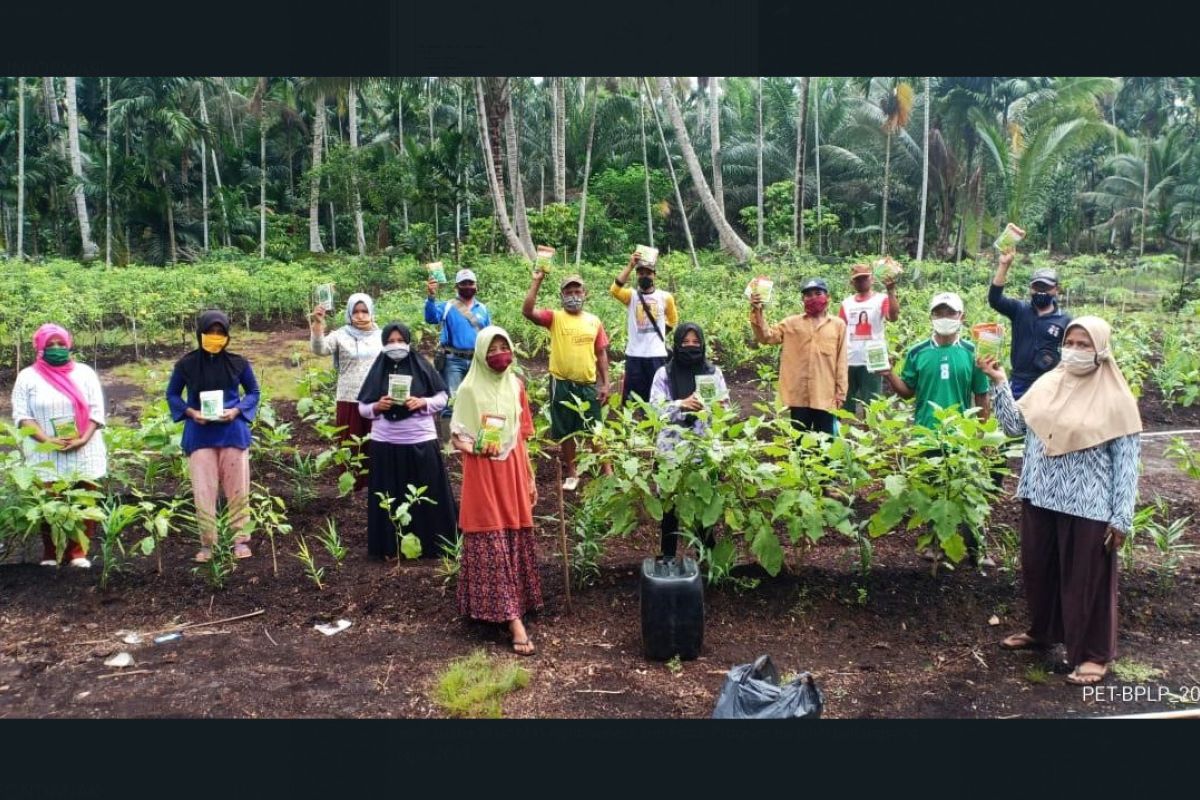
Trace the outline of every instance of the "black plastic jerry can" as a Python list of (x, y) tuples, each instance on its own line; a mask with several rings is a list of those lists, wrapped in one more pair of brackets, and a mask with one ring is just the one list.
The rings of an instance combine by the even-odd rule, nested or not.
[(643, 561), (640, 582), (640, 603), (643, 647), (646, 657), (653, 660), (665, 661), (677, 656), (682, 660), (692, 660), (699, 656), (703, 642), (704, 622), (703, 585), (697, 563), (691, 558), (648, 558)]

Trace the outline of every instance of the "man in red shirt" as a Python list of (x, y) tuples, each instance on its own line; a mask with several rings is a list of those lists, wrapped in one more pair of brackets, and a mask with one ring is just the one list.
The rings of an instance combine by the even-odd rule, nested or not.
[(899, 305), (893, 276), (885, 278), (886, 296), (872, 291), (873, 276), (871, 268), (868, 264), (857, 264), (852, 267), (851, 282), (856, 294), (844, 298), (838, 315), (846, 324), (848, 355), (848, 392), (843, 407), (847, 411), (856, 412), (859, 402), (865, 404), (882, 393), (882, 373), (868, 371), (866, 352), (868, 344), (873, 341), (885, 342), (884, 324), (898, 320)]

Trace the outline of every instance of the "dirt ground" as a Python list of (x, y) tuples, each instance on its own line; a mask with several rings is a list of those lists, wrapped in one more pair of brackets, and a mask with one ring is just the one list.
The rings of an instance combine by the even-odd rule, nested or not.
[[(857, 573), (857, 550), (833, 534), (809, 550), (789, 549), (786, 571), (773, 580), (751, 565), (738, 574), (762, 579), (756, 589), (706, 588), (706, 631), (702, 656), (675, 669), (641, 657), (637, 569), (657, 545), (657, 532), (646, 526), (628, 540), (610, 541), (599, 582), (566, 598), (557, 522), (542, 520), (537, 531), (546, 607), (529, 622), (539, 654), (519, 662), (530, 671), (530, 685), (504, 700), (508, 717), (707, 717), (728, 669), (768, 652), (782, 672), (811, 670), (826, 697), (826, 717), (1068, 717), (1175, 709), (1163, 692), (1200, 691), (1200, 556), (1188, 556), (1172, 590), (1161, 588), (1144, 557), (1121, 580), (1120, 652), (1124, 658), (1158, 671), (1137, 699), (1121, 702), (1122, 682), (1113, 676), (1115, 702), (1099, 702), (1062, 683), (1061, 651), (1044, 655), (1004, 652), (995, 644), (1004, 634), (1021, 629), (1025, 615), (1018, 572), (1001, 566), (984, 574), (964, 568), (934, 576), (914, 552), (913, 535), (877, 539), (874, 570), (866, 580)], [(279, 540), (279, 575), (273, 577), (269, 547), (262, 540), (221, 591), (213, 592), (191, 570), (192, 542), (174, 539), (165, 546), (163, 575), (156, 574), (154, 559), (139, 559), (105, 591), (98, 588), (98, 572), (37, 567), (34, 553), (10, 553), (0, 569), (0, 717), (441, 717), (428, 693), (442, 666), (478, 647), (515, 660), (499, 628), (458, 618), (452, 590), (436, 572), (437, 560), (408, 561), (396, 569), (365, 557), (365, 498), (339, 500), (328, 486), (319, 499), (291, 517), (297, 532), (317, 531), (332, 516), (351, 550), (343, 567), (330, 570), (323, 592), (304, 578), (292, 538)], [(1167, 437), (1146, 438), (1142, 502), (1164, 497), (1174, 516), (1192, 515), (1187, 540), (1200, 541), (1200, 491), (1161, 454)], [(1147, 430), (1200, 428), (1200, 408), (1169, 411), (1153, 393), (1142, 401)], [(155, 632), (182, 622), (201, 623), (261, 611), (243, 620), (185, 630), (181, 640), (163, 645), (122, 643), (118, 631)], [(558, 506), (553, 463), (539, 464), (539, 516), (552, 517)], [(253, 359), (280, 357), (305, 331), (279, 331), (246, 353)], [(994, 510), (992, 537), (1017, 529), (1019, 505), (1010, 499)], [(757, 397), (750, 372), (729, 378), (744, 409)], [(111, 412), (122, 414), (134, 388), (107, 385)], [(344, 617), (354, 622), (348, 630), (327, 638), (312, 625)], [(118, 651), (129, 651), (136, 663), (123, 671), (102, 664)], [(8, 415), (9, 374), (0, 385), (0, 414)]]

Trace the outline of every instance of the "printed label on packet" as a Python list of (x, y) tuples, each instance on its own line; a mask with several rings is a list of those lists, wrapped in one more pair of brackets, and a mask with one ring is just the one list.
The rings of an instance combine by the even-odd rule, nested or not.
[(207, 420), (216, 420), (221, 418), (223, 411), (223, 400), (224, 392), (221, 390), (200, 391), (200, 412), (202, 417)]
[(393, 374), (388, 376), (388, 395), (396, 403), (404, 403), (409, 399), (412, 380), (412, 376), (406, 375)]

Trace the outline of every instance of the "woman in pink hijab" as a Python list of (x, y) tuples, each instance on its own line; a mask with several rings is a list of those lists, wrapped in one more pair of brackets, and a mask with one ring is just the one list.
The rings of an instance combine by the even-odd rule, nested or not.
[[(106, 423), (102, 389), (96, 373), (85, 364), (76, 362), (71, 357), (72, 338), (69, 332), (60, 326), (48, 323), (38, 328), (33, 338), (35, 362), (20, 372), (12, 389), (13, 420), (29, 434), (22, 446), (27, 463), (35, 467), (43, 481), (50, 485), (59, 484), (94, 489), (107, 472), (107, 456), (103, 438), (98, 431)], [(84, 529), (69, 541), (55, 541), (49, 533), (43, 532), (44, 552), (42, 566), (58, 566), (65, 547), (65, 558), (72, 567), (90, 568), (91, 563), (86, 556), (97, 523), (87, 520)], [(52, 450), (40, 447), (44, 442), (54, 444)]]

